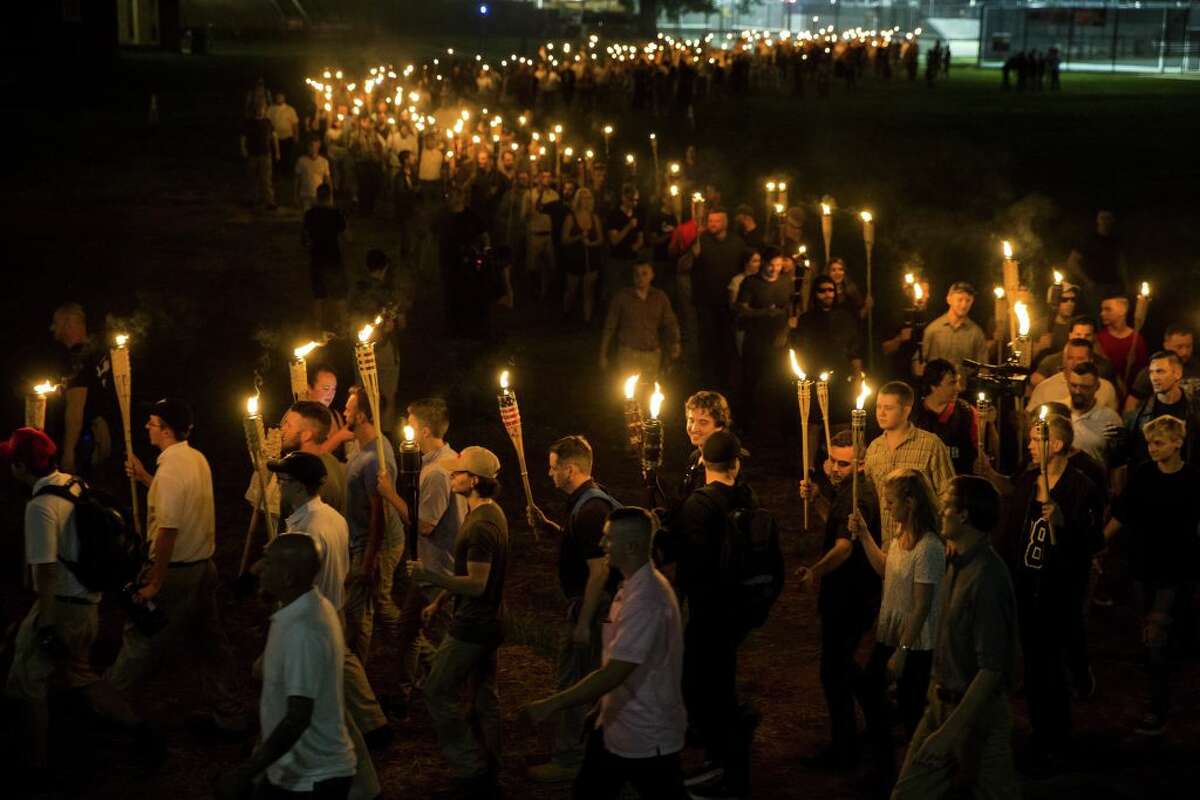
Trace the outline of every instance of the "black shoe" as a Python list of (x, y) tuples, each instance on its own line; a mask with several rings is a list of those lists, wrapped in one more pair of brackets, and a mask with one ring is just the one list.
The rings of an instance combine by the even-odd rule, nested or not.
[(394, 736), (394, 733), (390, 725), (386, 724), (362, 735), (369, 751), (374, 751), (384, 749), (390, 745)]

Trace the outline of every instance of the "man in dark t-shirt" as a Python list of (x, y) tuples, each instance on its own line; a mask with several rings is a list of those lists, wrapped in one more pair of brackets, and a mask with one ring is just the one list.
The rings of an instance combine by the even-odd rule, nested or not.
[[(791, 336), (802, 363), (810, 373), (831, 370), (829, 411), (833, 422), (847, 422), (851, 406), (852, 380), (863, 370), (862, 345), (858, 329), (858, 322), (844, 306), (836, 306), (836, 285), (829, 275), (814, 278), (809, 310), (799, 317)], [(819, 410), (814, 401), (812, 411), (815, 415)]]
[[(565, 436), (550, 446), (549, 454), (549, 475), (558, 490), (567, 494), (566, 521), (561, 526), (550, 520), (535, 506), (530, 508), (530, 525), (536, 530), (551, 531), (561, 536), (557, 576), (567, 603), (566, 622), (560, 634), (556, 681), (558, 690), (567, 689), (601, 666), (602, 639), (600, 627), (621, 577), (610, 568), (600, 542), (608, 515), (619, 504), (592, 479), (593, 451), (584, 436)], [(586, 706), (576, 706), (562, 713), (556, 731), (553, 756), (549, 762), (531, 767), (528, 776), (538, 783), (565, 782), (574, 778), (583, 760)]]
[(64, 348), (60, 373), (64, 401), (62, 419), (47, 418), (46, 431), (59, 443), (62, 453), (61, 468), (65, 472), (95, 480), (94, 466), (108, 458), (114, 448), (113, 432), (119, 429), (116, 424), (116, 400), (112, 377), (109, 353), (103, 344), (88, 335), (84, 309), (77, 303), (67, 303), (55, 310), (51, 329), (54, 337)]
[[(493, 499), (500, 488), (496, 478), (500, 467), (497, 457), (485, 448), (473, 446), (437, 463), (451, 474), (451, 491), (466, 498), (469, 510), (454, 546), (454, 575), (448, 576), (425, 569), (418, 560), (406, 562), (410, 578), (442, 589), (428, 609), (433, 616), (447, 600), (453, 599), (453, 614), (448, 633), (437, 650), (423, 691), (439, 742), (462, 796), (489, 796), (497, 790), (494, 766), (499, 764), (500, 709), (496, 683), (496, 652), (503, 638), (503, 588), (509, 556), (508, 525), (502, 509)], [(472, 688), (471, 717), (464, 716), (460, 696), (466, 687)]]
[(697, 316), (697, 329), (701, 370), (701, 381), (705, 385), (728, 394), (731, 383), (731, 369), (735, 352), (735, 343), (733, 318), (729, 306), (728, 289), (729, 281), (742, 269), (742, 258), (745, 248), (741, 238), (729, 232), (727, 212), (720, 209), (710, 209), (705, 230), (692, 246), (693, 263), (692, 272), (692, 298)]
[[(780, 403), (785, 363), (784, 353), (792, 311), (793, 277), (780, 275), (784, 258), (776, 251), (766, 253), (760, 272), (745, 279), (740, 287), (736, 308), (738, 324), (745, 332), (742, 357), (742, 393), (740, 415), (749, 432), (758, 420), (766, 421), (765, 430), (776, 433), (777, 411), (786, 406)], [(759, 409), (770, 409), (764, 414), (758, 414)]]
[[(345, 215), (332, 205), (332, 189), (327, 183), (317, 188), (317, 205), (305, 212), (301, 239), (310, 252), (310, 277), (313, 294), (315, 319), (321, 330), (337, 330), (336, 324), (345, 318), (348, 281), (343, 262), (342, 246), (347, 227)], [(328, 318), (330, 304), (335, 310), (336, 318)]]
[[(882, 581), (870, 564), (861, 545), (856, 542), (847, 525), (852, 505), (853, 443), (850, 431), (840, 431), (832, 440), (827, 480), (822, 474), (815, 481), (803, 480), (800, 485), (800, 496), (816, 501), (818, 514), (824, 511), (826, 524), (822, 558), (811, 567), (802, 567), (797, 573), (804, 591), (810, 591), (814, 583), (819, 583), (818, 607), (821, 623), (820, 677), (830, 719), (831, 739), (830, 746), (810, 760), (814, 765), (837, 769), (852, 768), (857, 760), (857, 739), (854, 707), (856, 686), (862, 671), (854, 658), (863, 637), (873, 626), (879, 610)], [(878, 496), (871, 481), (860, 471), (859, 479), (858, 508), (872, 537), (880, 541)]]

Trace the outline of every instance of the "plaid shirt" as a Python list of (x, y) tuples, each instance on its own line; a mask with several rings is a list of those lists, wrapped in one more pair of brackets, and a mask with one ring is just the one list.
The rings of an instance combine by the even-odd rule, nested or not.
[(910, 424), (909, 430), (904, 439), (894, 449), (889, 447), (886, 441), (886, 434), (881, 434), (867, 448), (864, 460), (865, 472), (879, 491), (882, 541), (885, 546), (894, 536), (895, 520), (887, 509), (884, 499), (885, 478), (896, 468), (911, 468), (923, 473), (930, 479), (936, 494), (940, 494), (955, 474), (949, 451), (937, 435), (921, 430)]

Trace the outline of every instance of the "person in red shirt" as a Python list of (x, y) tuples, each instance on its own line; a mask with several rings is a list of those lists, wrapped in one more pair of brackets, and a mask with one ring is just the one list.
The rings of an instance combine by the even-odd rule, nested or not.
[(1122, 294), (1113, 292), (1102, 300), (1100, 316), (1103, 329), (1096, 335), (1097, 344), (1113, 365), (1119, 381), (1119, 389), (1124, 394), (1131, 379), (1149, 364), (1147, 345), (1143, 336), (1128, 324), (1129, 300)]

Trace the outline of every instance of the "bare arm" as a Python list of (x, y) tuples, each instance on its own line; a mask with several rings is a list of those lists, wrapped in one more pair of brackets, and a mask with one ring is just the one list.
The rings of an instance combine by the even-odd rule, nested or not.
[(150, 599), (160, 591), (165, 580), (178, 534), (178, 528), (161, 528), (157, 530), (151, 564), (147, 577), (146, 584), (138, 591), (138, 595), (144, 600)]
[(638, 665), (634, 663), (611, 659), (602, 667), (592, 672), (570, 688), (527, 706), (524, 712), (537, 723), (559, 711), (576, 706), (590, 704), (622, 685), (633, 673)]
[(315, 701), (311, 698), (299, 696), (288, 696), (285, 716), (263, 741), (240, 770), (253, 776), (257, 776), (289, 752), (294, 747), (311, 723)]
[(851, 530), (857, 540), (861, 542), (865, 553), (871, 566), (880, 576), (884, 576), (886, 561), (886, 554), (875, 541), (871, 535), (860, 512), (855, 512), (852, 519)]
[(813, 578), (818, 580), (839, 568), (852, 554), (853, 546), (849, 540), (838, 538), (832, 548), (815, 564), (810, 568)]
[(468, 597), (477, 597), (482, 596), (486, 589), (491, 569), (491, 562), (484, 562), (468, 561), (467, 566), (468, 574), (464, 576), (447, 576), (435, 573), (424, 572), (421, 577), (451, 593)]

